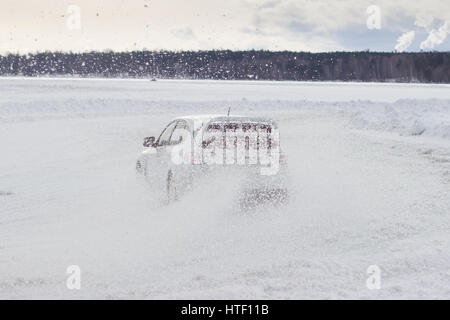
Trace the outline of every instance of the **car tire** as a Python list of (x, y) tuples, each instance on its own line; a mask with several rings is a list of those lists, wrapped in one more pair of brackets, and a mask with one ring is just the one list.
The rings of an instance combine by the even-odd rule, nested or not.
[(176, 187), (173, 173), (171, 170), (168, 172), (167, 179), (167, 185), (166, 189), (167, 195), (167, 199), (168, 203), (178, 200), (177, 188)]

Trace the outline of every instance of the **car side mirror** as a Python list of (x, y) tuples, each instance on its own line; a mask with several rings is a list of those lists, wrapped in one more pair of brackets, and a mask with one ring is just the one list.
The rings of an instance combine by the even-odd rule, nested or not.
[(144, 141), (143, 146), (146, 147), (150, 147), (154, 145), (155, 141), (155, 137), (147, 137), (143, 139), (145, 140)]

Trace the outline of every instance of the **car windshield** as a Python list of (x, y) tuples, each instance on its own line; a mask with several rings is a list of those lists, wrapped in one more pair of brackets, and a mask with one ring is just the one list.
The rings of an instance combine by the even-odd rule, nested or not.
[(238, 144), (243, 143), (246, 149), (253, 148), (270, 148), (272, 147), (270, 135), (272, 131), (272, 127), (270, 124), (262, 122), (239, 122), (241, 121), (226, 122), (218, 121), (209, 123), (203, 134), (203, 146), (206, 147), (235, 148)]

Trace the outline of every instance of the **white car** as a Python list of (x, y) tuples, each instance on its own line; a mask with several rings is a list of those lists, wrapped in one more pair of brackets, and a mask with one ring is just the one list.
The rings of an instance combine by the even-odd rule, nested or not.
[(159, 190), (163, 190), (164, 196), (169, 202), (177, 199), (184, 193), (190, 190), (199, 177), (225, 170), (227, 177), (232, 176), (239, 177), (241, 200), (259, 202), (267, 200), (278, 203), (284, 203), (287, 199), (288, 194), (287, 185), (287, 166), (285, 154), (281, 151), (277, 124), (273, 120), (257, 117), (213, 115), (197, 115), (176, 118), (167, 125), (158, 138), (148, 137), (144, 139), (144, 149), (136, 164), (137, 172), (145, 176), (149, 182)]

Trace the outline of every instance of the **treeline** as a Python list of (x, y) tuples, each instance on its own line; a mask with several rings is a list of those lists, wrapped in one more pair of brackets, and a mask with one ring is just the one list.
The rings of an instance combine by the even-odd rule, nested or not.
[(63, 75), (89, 77), (112, 77), (218, 79), (293, 80), (322, 81), (378, 81), (450, 83), (450, 52), (393, 53), (369, 52), (339, 52), (323, 53), (252, 51), (190, 51), (180, 52), (158, 51), (136, 51), (132, 52), (98, 52), (76, 53), (48, 52), (25, 55), (11, 54), (0, 56), (0, 76), (50, 76)]

